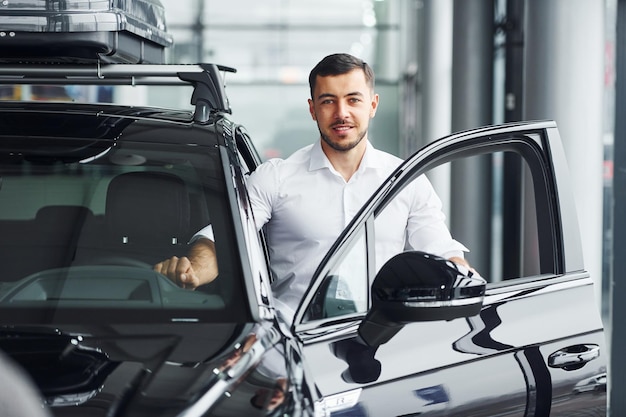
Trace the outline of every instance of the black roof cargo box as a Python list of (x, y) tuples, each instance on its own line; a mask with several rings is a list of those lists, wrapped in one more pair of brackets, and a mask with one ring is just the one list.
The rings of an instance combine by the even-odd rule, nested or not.
[(99, 61), (105, 63), (165, 63), (165, 49), (174, 42), (166, 30), (164, 7), (158, 0), (21, 0), (17, 1), (0, 2), (0, 62), (92, 62)]

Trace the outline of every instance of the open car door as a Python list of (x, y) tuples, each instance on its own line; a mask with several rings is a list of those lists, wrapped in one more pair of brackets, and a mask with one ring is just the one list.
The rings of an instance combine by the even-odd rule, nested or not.
[[(434, 142), (407, 159), (372, 197), (338, 239), (321, 264), (296, 315), (293, 328), (299, 340), (308, 379), (315, 385), (319, 398), (316, 405), (317, 415), (336, 416), (451, 416), (570, 416), (573, 410), (601, 416), (606, 413), (606, 345), (592, 278), (584, 267), (577, 216), (569, 184), (569, 174), (557, 126), (551, 120), (487, 127), (455, 134)], [(407, 187), (421, 175), (431, 176), (449, 164), (471, 164), (475, 161), (500, 161), (509, 155), (520, 160), (520, 189), (510, 190), (506, 182), (484, 206), (490, 208), (500, 195), (521, 194), (521, 234), (507, 234), (508, 228), (492, 227), (493, 218), (478, 227), (491, 232), (497, 250), (507, 240), (518, 239), (520, 263), (502, 268), (502, 254), (492, 248), (470, 248), (469, 261), (476, 252), (490, 249), (491, 266), (483, 272), (482, 293), (479, 276), (464, 282), (475, 289), (467, 294), (443, 272), (433, 272), (416, 258), (425, 254), (408, 251), (392, 259), (395, 277), (389, 278), (388, 269), (376, 263), (378, 222)], [(436, 292), (434, 282), (451, 291)], [(466, 222), (485, 222), (481, 219), (466, 218)], [(381, 289), (390, 296), (381, 301)], [(415, 268), (402, 268), (412, 262)], [(452, 225), (452, 236), (458, 238)]]

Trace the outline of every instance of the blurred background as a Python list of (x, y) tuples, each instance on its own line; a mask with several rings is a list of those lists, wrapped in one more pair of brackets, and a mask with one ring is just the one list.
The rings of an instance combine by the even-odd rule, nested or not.
[(418, 3), (410, 1), (334, 0), (299, 1), (271, 0), (266, 1), (236, 0), (225, 2), (206, 0), (166, 0), (162, 2), (166, 10), (168, 30), (174, 37), (174, 44), (167, 52), (167, 60), (172, 63), (212, 62), (236, 68), (236, 74), (226, 74), (227, 90), (235, 118), (245, 125), (255, 141), (262, 157), (287, 156), (293, 151), (317, 139), (317, 129), (308, 112), (308, 75), (312, 67), (326, 55), (337, 52), (348, 52), (365, 60), (374, 67), (377, 77), (377, 89), (384, 104), (375, 121), (376, 127), (381, 133), (377, 145), (398, 154), (400, 90), (406, 68), (410, 59), (399, 45), (409, 37), (404, 33), (411, 25), (403, 19), (408, 9), (418, 8)]
[[(615, 91), (615, 49), (617, 0), (353, 0), (161, 0), (166, 12), (168, 30), (175, 39), (165, 56), (169, 63), (211, 62), (236, 68), (237, 73), (226, 73), (226, 89), (233, 111), (233, 119), (245, 125), (263, 158), (284, 157), (319, 138), (317, 129), (308, 112), (308, 73), (322, 57), (335, 52), (348, 52), (366, 60), (375, 70), (380, 107), (370, 129), (370, 140), (379, 148), (404, 158), (433, 140), (456, 131), (517, 120), (554, 119), (558, 123), (565, 146), (578, 205), (586, 265), (597, 281), (598, 302), (606, 318), (610, 308), (613, 233), (612, 182)], [(483, 212), (501, 227), (518, 227), (520, 220), (505, 205), (518, 204), (517, 197), (498, 194), (499, 183), (521, 181), (515, 165), (498, 158), (462, 169), (479, 170), (486, 184), (465, 184), (462, 170), (431, 179), (441, 194), (451, 223), (468, 215), (469, 211)], [(143, 95), (134, 90), (120, 100), (187, 106), (188, 94), (173, 90), (147, 89)], [(487, 235), (468, 226), (460, 238), (471, 247), (489, 247)], [(486, 250), (483, 257), (503, 260), (489, 268), (506, 268), (507, 262), (514, 262), (516, 248), (501, 248), (503, 257), (494, 257)], [(482, 265), (489, 259), (474, 261)]]

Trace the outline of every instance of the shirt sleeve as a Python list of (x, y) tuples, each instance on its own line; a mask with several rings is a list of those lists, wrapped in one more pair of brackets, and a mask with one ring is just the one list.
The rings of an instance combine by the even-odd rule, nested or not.
[[(267, 161), (256, 168), (249, 176), (247, 182), (247, 188), (256, 225), (259, 230), (268, 222), (271, 217), (273, 198), (275, 192), (277, 181), (276, 166), (280, 160), (276, 159)], [(189, 243), (192, 243), (200, 238), (206, 238), (215, 241), (212, 226), (209, 224), (196, 233), (191, 239)]]
[(464, 257), (464, 252), (470, 252), (464, 245), (452, 238), (451, 234), (445, 222), (446, 218), (443, 212), (441, 200), (425, 175), (421, 175), (408, 189), (411, 194), (411, 206), (407, 223), (407, 242), (410, 248), (434, 254), (448, 259), (453, 256)]
[(201, 238), (206, 238), (214, 242), (215, 241), (213, 229), (211, 224), (209, 224), (196, 233), (190, 240), (190, 244)]
[(272, 209), (274, 201), (278, 191), (278, 164), (283, 160), (277, 159), (271, 159), (260, 165), (249, 175), (247, 182), (248, 188), (248, 192), (256, 225), (259, 230), (269, 221), (272, 216)]

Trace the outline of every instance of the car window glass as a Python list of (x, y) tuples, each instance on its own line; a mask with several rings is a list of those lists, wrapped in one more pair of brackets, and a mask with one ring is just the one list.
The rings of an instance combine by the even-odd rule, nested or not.
[[(113, 310), (125, 320), (137, 321), (172, 320), (173, 315), (189, 321), (218, 320), (225, 316), (234, 317), (248, 314), (242, 307), (241, 266), (238, 260), (226, 182), (216, 146), (201, 148), (145, 140), (139, 123), (136, 130), (127, 129), (125, 136), (107, 150), (105, 141), (96, 142), (89, 138), (57, 139), (38, 139), (39, 145), (23, 145), (27, 141), (13, 141), (10, 136), (0, 148), (0, 259), (4, 265), (0, 286), (0, 308), (7, 319), (25, 309), (54, 309), (61, 318), (65, 311), (85, 310), (85, 320), (108, 322)], [(154, 273), (151, 266), (173, 256), (186, 256), (188, 249), (187, 244), (196, 231), (209, 223), (214, 224), (219, 275), (218, 279), (193, 291), (184, 290), (165, 277)], [(130, 308), (134, 313), (123, 314)]]
[(249, 135), (244, 131), (242, 127), (238, 127), (235, 131), (235, 139), (237, 144), (238, 152), (237, 154), (243, 171), (246, 175), (253, 171), (262, 162), (255, 148)]
[(364, 228), (361, 228), (357, 237), (346, 253), (337, 264), (332, 267), (325, 277), (313, 300), (307, 309), (304, 321), (308, 321), (336, 317), (356, 313), (366, 312), (368, 308), (368, 300), (369, 286), (366, 242)]

